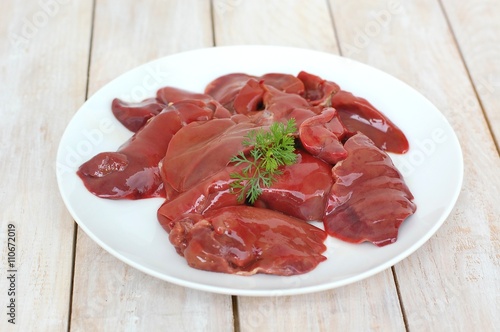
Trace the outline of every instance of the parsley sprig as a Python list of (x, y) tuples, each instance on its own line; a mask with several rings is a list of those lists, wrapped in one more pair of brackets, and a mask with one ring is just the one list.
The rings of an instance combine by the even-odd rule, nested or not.
[(295, 149), (293, 134), (297, 131), (296, 126), (295, 119), (292, 118), (285, 124), (278, 122), (273, 123), (266, 132), (264, 129), (250, 131), (242, 143), (244, 146), (253, 148), (249, 151), (250, 159), (243, 151), (232, 157), (230, 161), (236, 163), (236, 165), (247, 164), (240, 173), (231, 173), (230, 177), (235, 180), (230, 185), (232, 192), (238, 194), (238, 201), (243, 202), (246, 198), (251, 205), (255, 202), (262, 192), (262, 187), (270, 187), (275, 180), (276, 176), (282, 174), (279, 166), (290, 165), (296, 162), (298, 156), (294, 153)]

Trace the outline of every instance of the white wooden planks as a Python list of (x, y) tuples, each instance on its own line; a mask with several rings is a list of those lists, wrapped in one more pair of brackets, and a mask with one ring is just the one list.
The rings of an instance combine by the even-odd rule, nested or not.
[(475, 89), (485, 113), (491, 129), (496, 139), (497, 148), (500, 144), (500, 114), (499, 110), (500, 104), (500, 2), (491, 0), (474, 2), (466, 1), (446, 1), (442, 1), (445, 12), (448, 19), (474, 85)]
[[(0, 85), (1, 143), (0, 178), (1, 184), (0, 197), (2, 214), (0, 235), (2, 271), (0, 281), (2, 312), (0, 323), (0, 331), (54, 331), (67, 328), (70, 308), (74, 224), (65, 207), (58, 192), (55, 173), (56, 154), (59, 140), (67, 123), (79, 105), (85, 98), (86, 74), (91, 23), (91, 4), (83, 1), (71, 5), (56, 1), (47, 4), (36, 1), (2, 3), (0, 13)], [(7, 224), (15, 225), (15, 280), (6, 279), (13, 273), (7, 271)], [(8, 322), (12, 317), (7, 315), (10, 298), (15, 298), (15, 325)], [(9, 296), (10, 282), (14, 281), (14, 294)]]
[(315, 49), (330, 52), (337, 52), (337, 47), (332, 22), (329, 15), (327, 2), (319, 0), (305, 2), (299, 0), (285, 1), (255, 1), (233, 0), (213, 0), (215, 42), (217, 46), (245, 44), (258, 44), (291, 46)]

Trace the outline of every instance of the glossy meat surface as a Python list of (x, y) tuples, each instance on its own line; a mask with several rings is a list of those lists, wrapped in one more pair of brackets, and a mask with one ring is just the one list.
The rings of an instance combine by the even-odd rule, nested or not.
[(199, 122), (193, 123), (181, 129), (171, 141), (165, 156), (162, 161), (161, 166), (161, 170), (164, 181), (168, 183), (178, 192), (183, 192), (221, 170), (227, 166), (232, 156), (236, 155), (240, 151), (249, 150), (242, 145), (242, 143), (249, 131), (257, 127), (252, 123), (248, 122), (236, 123), (230, 119), (215, 119), (208, 122)]
[(181, 89), (167, 86), (157, 90), (157, 98), (149, 98), (139, 102), (128, 102), (115, 98), (112, 102), (111, 108), (114, 115), (119, 122), (132, 132), (136, 132), (144, 126), (153, 117), (159, 114), (165, 108), (175, 103), (183, 102), (186, 103), (192, 103), (196, 105), (202, 105), (210, 108), (214, 111), (213, 118), (227, 118), (231, 116), (231, 113), (210, 96), (205, 94), (195, 93)]
[(193, 121), (210, 119), (213, 115), (213, 111), (200, 101), (199, 104), (180, 102), (166, 108), (158, 115), (154, 117), (115, 152), (106, 152), (98, 154), (80, 166), (77, 172), (78, 176), (82, 179), (87, 189), (95, 195), (103, 198), (118, 199), (137, 199), (153, 197), (165, 197), (165, 192), (158, 165), (159, 161), (164, 157), (171, 139), (185, 124)]
[(238, 202), (237, 195), (231, 192), (230, 183), (234, 181), (229, 175), (233, 172), (240, 172), (243, 166), (229, 166), (223, 168), (219, 171), (208, 178), (194, 185), (186, 191), (180, 193), (176, 193), (174, 197), (166, 200), (158, 210), (157, 214), (159, 222), (166, 231), (169, 233), (177, 221), (192, 213), (203, 214), (211, 210), (228, 206), (234, 206), (242, 204), (244, 202)]
[(249, 275), (260, 273), (279, 275), (294, 275), (309, 272), (326, 259), (322, 254), (327, 249), (323, 243), (327, 234), (322, 230), (304, 222), (277, 212), (246, 206), (232, 206), (211, 211), (198, 220), (187, 218), (176, 223), (169, 237), (177, 252), (185, 257), (188, 264), (194, 268), (211, 271), (244, 275)]
[(399, 172), (395, 167), (387, 154), (376, 147), (370, 139), (362, 134), (357, 134), (347, 140), (344, 146), (348, 153), (348, 157), (334, 166), (332, 170), (335, 181), (328, 198), (324, 220), (325, 230), (331, 235), (351, 243), (371, 242), (380, 247), (396, 241), (399, 227), (404, 220), (415, 212), (417, 206), (412, 202), (413, 197)]
[(263, 83), (285, 93), (300, 94), (304, 93), (304, 86), (301, 80), (291, 74), (271, 73), (260, 76), (255, 76), (239, 73), (234, 73), (219, 77), (208, 84), (205, 90), (206, 94), (210, 95), (221, 103), (225, 107), (230, 110), (237, 113), (239, 111), (245, 114), (248, 112), (247, 107), (243, 102), (245, 100), (253, 100), (251, 109), (258, 105), (258, 96), (262, 92), (252, 83), (248, 84), (249, 80), (257, 83)]
[(331, 97), (341, 90), (339, 85), (333, 82), (325, 80), (317, 76), (304, 71), (298, 72), (297, 78), (303, 82), (305, 88), (303, 96), (311, 105), (321, 105), (325, 107), (331, 106)]
[(157, 102), (167, 105), (181, 101), (190, 100), (198, 100), (207, 103), (214, 99), (210, 96), (205, 94), (197, 93), (174, 87), (166, 86), (158, 90), (156, 94), (156, 98)]
[(365, 99), (355, 96), (351, 93), (343, 90), (336, 83), (325, 80), (317, 76), (304, 72), (300, 72), (297, 77), (302, 80), (306, 88), (304, 95), (307, 100), (313, 105), (321, 105), (325, 107), (332, 107), (336, 109), (343, 123), (352, 135), (361, 132), (370, 138), (379, 148), (389, 152), (400, 153), (405, 153), (409, 148), (409, 144), (403, 132), (388, 118)]
[(112, 102), (112, 111), (117, 120), (121, 123), (128, 129), (133, 132), (136, 132), (144, 126), (149, 119), (159, 114), (166, 105), (158, 102), (155, 98), (150, 98), (138, 103), (125, 102), (119, 99), (114, 99)]
[(325, 108), (321, 114), (308, 118), (299, 126), (299, 137), (303, 147), (311, 154), (333, 165), (347, 157), (347, 152), (344, 148), (341, 142), (347, 135), (347, 131), (340, 119), (336, 110), (332, 108)]
[[(124, 126), (136, 133), (115, 152), (102, 152), (82, 165), (77, 172), (88, 190), (99, 197), (115, 199), (140, 199), (152, 197), (166, 197), (165, 201), (157, 212), (158, 219), (176, 250), (192, 267), (210, 271), (248, 275), (259, 273), (286, 275), (306, 273), (326, 259), (322, 254), (326, 248), (323, 242), (328, 234), (352, 243), (371, 242), (380, 247), (396, 241), (399, 227), (404, 220), (415, 212), (412, 194), (385, 151), (404, 153), (410, 147), (402, 131), (366, 100), (341, 89), (339, 85), (306, 72), (300, 72), (297, 76), (273, 73), (257, 76), (237, 73), (221, 76), (207, 85), (204, 93), (196, 93), (172, 87), (158, 89), (156, 96), (137, 103), (127, 103), (115, 98), (112, 104), (112, 112)], [(297, 162), (281, 167), (270, 187), (264, 187), (253, 207), (238, 199), (238, 193), (231, 189), (235, 174), (241, 174), (248, 161), (236, 163), (230, 159), (242, 152), (252, 162), (256, 157), (250, 154), (252, 144), (243, 144), (253, 130), (267, 130), (275, 122), (285, 123), (293, 118), (298, 130), (287, 134), (295, 139)], [(325, 232), (307, 222), (323, 221)]]
[(343, 123), (351, 133), (361, 132), (370, 138), (375, 144), (378, 147), (385, 151), (397, 153), (403, 153), (407, 152), (409, 148), (409, 144), (403, 132), (397, 126), (365, 99), (354, 96), (351, 92), (340, 91), (332, 97), (331, 104), (338, 112)]
[(258, 207), (279, 211), (286, 214), (302, 220), (321, 220), (323, 216), (327, 197), (334, 180), (331, 175), (331, 165), (326, 163), (299, 149), (297, 163), (283, 167), (282, 174), (276, 177), (276, 181), (268, 188), (263, 188), (262, 193), (257, 200), (254, 205)]

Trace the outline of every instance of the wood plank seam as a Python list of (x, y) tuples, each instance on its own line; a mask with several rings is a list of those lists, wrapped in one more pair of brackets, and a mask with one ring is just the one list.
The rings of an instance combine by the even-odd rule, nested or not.
[(330, 19), (333, 31), (333, 33), (335, 37), (335, 41), (339, 51), (339, 55), (342, 55), (342, 52), (341, 45), (337, 28), (335, 23), (335, 19), (333, 13), (333, 12), (330, 1), (329, 0), (325, 0), (328, 10), (328, 12)]
[(398, 280), (396, 271), (395, 270), (394, 266), (392, 266), (391, 269), (396, 288), (398, 298), (401, 311), (405, 328), (407, 332), (409, 331), (409, 327), (408, 320), (405, 308), (402, 297)]
[(486, 123), (489, 133), (496, 148), (498, 154), (500, 155), (500, 146), (498, 142), (500, 141), (500, 137), (496, 137), (484, 106), (476, 85), (474, 81), (470, 70), (460, 44), (445, 8), (441, 0), (437, 0), (440, 8), (442, 12), (451, 35), (457, 48), (458, 53), (464, 66), (467, 76), (470, 82), (475, 96), (479, 104), (482, 113)]
[(214, 4), (214, 0), (210, 0), (209, 5), (210, 3), (210, 16), (211, 20), (212, 38), (212, 44), (215, 48), (216, 44), (216, 40), (215, 25), (215, 19)]
[[(71, 276), (70, 293), (69, 300), (67, 332), (71, 331), (72, 314), (73, 306), (73, 300), (75, 277), (76, 254), (77, 248), (77, 237), (79, 228), (76, 222), (74, 220), (74, 227), (73, 238)], [(91, 60), (94, 31), (95, 14), (96, 6), (96, 0), (92, 0), (92, 9), (90, 30), (89, 47), (88, 54), (86, 82), (85, 95), (85, 102), (89, 96), (89, 91)]]
[(232, 300), (233, 318), (233, 328), (234, 332), (240, 332), (241, 330), (239, 317), (238, 304), (238, 297), (236, 296), (232, 296)]

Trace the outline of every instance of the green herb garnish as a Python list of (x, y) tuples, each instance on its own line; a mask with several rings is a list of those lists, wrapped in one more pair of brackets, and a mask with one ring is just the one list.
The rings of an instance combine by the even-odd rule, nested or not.
[(289, 119), (285, 127), (284, 123), (275, 122), (269, 127), (269, 131), (259, 130), (253, 130), (248, 133), (244, 141), (242, 142), (243, 146), (253, 146), (249, 152), (250, 158), (249, 160), (243, 151), (232, 157), (230, 161), (236, 163), (236, 165), (247, 164), (241, 173), (231, 173), (230, 177), (237, 180), (232, 182), (230, 186), (233, 193), (238, 193), (238, 201), (243, 202), (246, 198), (250, 204), (253, 204), (261, 193), (263, 187), (270, 187), (275, 180), (276, 176), (283, 173), (279, 170), (279, 166), (290, 165), (296, 162), (298, 156), (294, 153), (295, 149), (293, 134), (297, 131), (296, 126), (295, 119)]

